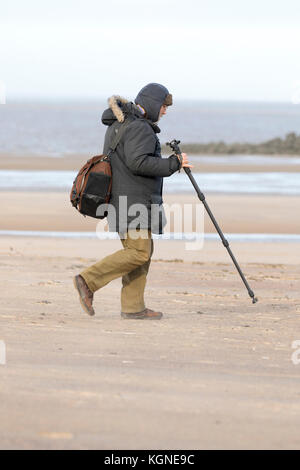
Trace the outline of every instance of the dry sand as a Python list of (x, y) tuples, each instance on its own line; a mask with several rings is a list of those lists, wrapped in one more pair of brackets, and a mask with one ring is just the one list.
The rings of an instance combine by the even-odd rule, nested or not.
[(294, 449), (300, 447), (299, 428), (300, 405), (299, 394), (299, 365), (292, 364), (292, 342), (300, 338), (299, 324), (300, 304), (299, 286), (300, 270), (295, 254), (296, 244), (258, 244), (233, 243), (232, 247), (251, 286), (259, 298), (259, 302), (253, 305), (223, 246), (217, 242), (206, 242), (203, 250), (190, 258), (191, 252), (184, 251), (184, 242), (157, 240), (146, 291), (146, 302), (149, 307), (160, 309), (166, 316), (159, 322), (122, 321), (119, 315), (121, 281), (117, 279), (95, 294), (96, 317), (91, 318), (82, 312), (72, 282), (72, 277), (97, 259), (121, 247), (120, 241), (52, 239), (0, 237), (1, 293), (0, 338), (6, 343), (7, 365), (0, 365), (0, 449), (142, 449), (255, 449)]
[[(295, 216), (299, 213), (300, 201), (300, 196), (273, 196), (223, 195), (207, 194), (206, 200), (224, 233), (300, 233), (300, 217)], [(103, 231), (107, 222), (100, 222), (95, 219), (83, 216), (71, 206), (68, 192), (28, 192), (4, 191), (0, 193), (2, 200), (0, 230), (34, 230), (57, 231), (95, 231), (97, 227)], [(195, 194), (188, 195), (184, 194), (170, 195), (163, 196), (166, 209), (178, 203), (181, 207), (185, 204), (200, 205), (202, 211), (203, 206)], [(204, 228), (207, 233), (211, 232), (215, 233), (215, 229), (205, 211), (203, 211), (205, 217)], [(181, 231), (196, 231), (195, 223), (189, 226), (183, 226)], [(172, 216), (168, 221), (165, 231), (169, 231), (174, 229)]]
[[(202, 250), (188, 252), (184, 241), (156, 240), (146, 291), (146, 305), (164, 312), (164, 318), (159, 322), (126, 321), (119, 318), (121, 280), (117, 279), (95, 294), (96, 317), (91, 318), (82, 312), (71, 278), (89, 264), (122, 247), (119, 240), (18, 237), (0, 236), (0, 279), (1, 285), (0, 338), (6, 345), (6, 365), (0, 365), (0, 449), (299, 449), (300, 398), (299, 394), (300, 366), (292, 363), (292, 354), (299, 358), (291, 342), (300, 339), (299, 321), (300, 309), (300, 243), (244, 243), (228, 241), (259, 301), (253, 305), (239, 276), (221, 242), (205, 242)], [(299, 197), (237, 196), (208, 195), (207, 199), (224, 232), (299, 233)], [(94, 231), (97, 221), (84, 218), (71, 207), (67, 193), (18, 192), (1, 192), (1, 230)], [(198, 201), (195, 196), (169, 195), (164, 198), (166, 203)], [(215, 232), (210, 222), (206, 220), (206, 231)]]

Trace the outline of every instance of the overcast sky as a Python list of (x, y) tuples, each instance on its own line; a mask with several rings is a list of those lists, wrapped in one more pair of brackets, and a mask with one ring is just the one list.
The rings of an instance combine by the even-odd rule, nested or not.
[(300, 0), (146, 0), (1, 0), (0, 15), (0, 80), (6, 84), (7, 100), (17, 98), (105, 98), (114, 93), (133, 98), (141, 87), (150, 82), (163, 83), (176, 98), (215, 100), (239, 100), (290, 101), (300, 94)]

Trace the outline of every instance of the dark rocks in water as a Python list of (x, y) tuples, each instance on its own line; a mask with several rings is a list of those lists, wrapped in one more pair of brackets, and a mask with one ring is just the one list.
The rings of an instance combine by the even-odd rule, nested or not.
[[(237, 142), (235, 143), (226, 143), (222, 141), (216, 142), (210, 142), (205, 144), (197, 143), (188, 143), (186, 144), (182, 143), (182, 151), (191, 154), (246, 154), (255, 155), (253, 154), (276, 155), (282, 154), (289, 155), (300, 155), (300, 136), (293, 132), (286, 134), (285, 139), (275, 138), (268, 141), (256, 144), (246, 143), (248, 142), (242, 143)], [(163, 147), (163, 152), (168, 153), (167, 147)]]

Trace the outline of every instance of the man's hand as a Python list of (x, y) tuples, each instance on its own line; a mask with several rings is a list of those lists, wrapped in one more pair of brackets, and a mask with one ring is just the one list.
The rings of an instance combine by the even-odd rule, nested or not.
[(190, 164), (189, 165), (188, 158), (188, 157), (186, 153), (182, 153), (181, 156), (182, 154), (182, 167), (187, 167), (192, 168), (195, 166)]

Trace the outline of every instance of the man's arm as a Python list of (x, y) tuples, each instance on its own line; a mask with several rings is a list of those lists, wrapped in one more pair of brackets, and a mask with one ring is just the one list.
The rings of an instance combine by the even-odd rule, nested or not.
[(128, 167), (134, 174), (142, 176), (158, 176), (165, 177), (170, 176), (180, 168), (180, 163), (177, 157), (173, 155), (167, 158), (159, 158), (154, 156), (157, 141), (155, 135), (149, 125), (144, 121), (136, 120), (126, 129), (124, 147), (125, 162)]

